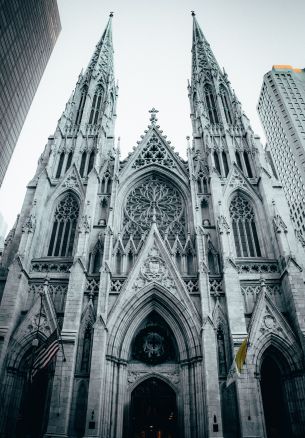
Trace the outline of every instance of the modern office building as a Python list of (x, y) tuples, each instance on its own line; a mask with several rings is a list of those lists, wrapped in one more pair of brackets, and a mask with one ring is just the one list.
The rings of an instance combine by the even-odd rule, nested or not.
[(111, 16), (86, 70), (81, 74), (53, 135), (49, 137), (34, 177), (29, 184), (18, 221), (7, 238), (2, 261), (4, 289), (0, 310), (0, 437), (95, 438), (303, 438), (305, 434), (305, 337), (304, 250), (295, 235), (283, 189), (273, 179), (262, 147), (194, 16), (192, 52), (192, 77), (188, 92), (190, 101), (193, 138), (186, 141), (187, 160), (182, 159), (167, 139), (158, 123), (156, 108), (150, 109), (148, 125), (133, 151), (123, 159), (115, 139), (116, 106), (118, 91), (114, 78)]
[(297, 234), (305, 246), (305, 69), (294, 68), (288, 65), (275, 65), (269, 73), (265, 74), (258, 105), (258, 110), (267, 138), (267, 154), (269, 155), (274, 174), (282, 183), (291, 214), (291, 218)]
[(0, 187), (2, 183), (19, 135), (35, 94), (40, 81), (61, 29), (60, 19), (56, 0), (0, 0)]

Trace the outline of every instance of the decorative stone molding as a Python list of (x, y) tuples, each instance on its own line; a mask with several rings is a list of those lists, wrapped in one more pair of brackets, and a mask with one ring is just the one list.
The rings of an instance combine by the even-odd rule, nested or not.
[(27, 328), (27, 332), (31, 333), (36, 332), (39, 327), (39, 331), (43, 333), (47, 336), (49, 336), (51, 332), (51, 329), (49, 325), (48, 319), (47, 319), (44, 307), (42, 307), (42, 311), (33, 315), (32, 316), (28, 323)]
[(74, 173), (71, 173), (63, 182), (63, 187), (65, 187), (69, 189), (75, 188), (79, 188), (79, 185), (77, 177)]
[(222, 234), (224, 233), (229, 234), (230, 232), (230, 227), (225, 216), (223, 215), (219, 215), (217, 222), (218, 226), (219, 233)]
[(239, 274), (244, 274), (255, 273), (259, 274), (264, 273), (279, 273), (279, 267), (277, 262), (272, 262), (266, 261), (262, 262), (258, 261), (250, 261), (248, 262), (244, 260), (242, 262), (237, 260), (236, 261), (237, 269)]
[(301, 244), (304, 249), (305, 247), (305, 239), (299, 230), (295, 230), (295, 235), (298, 240)]
[(274, 216), (273, 223), (274, 229), (276, 233), (280, 233), (282, 232), (287, 233), (288, 231), (287, 227), (283, 220), (279, 214), (277, 214)]
[(184, 279), (184, 281), (186, 285), (186, 287), (189, 293), (198, 293), (199, 291), (199, 287), (198, 280), (196, 279)]
[(210, 290), (210, 294), (216, 298), (219, 298), (221, 294), (222, 295), (224, 294), (222, 282), (222, 279), (216, 279), (210, 278), (209, 280)]
[(245, 187), (247, 186), (247, 182), (246, 181), (239, 172), (235, 169), (230, 179), (229, 184), (230, 187), (235, 187), (233, 188), (241, 187)]
[(34, 233), (36, 225), (36, 217), (34, 214), (30, 214), (26, 219), (26, 220), (22, 228), (22, 232), (25, 233)]
[(125, 279), (112, 279), (111, 282), (111, 292), (114, 293), (119, 293), (121, 290), (124, 283)]
[(42, 259), (40, 260), (32, 260), (30, 271), (32, 272), (47, 273), (69, 273), (72, 265), (72, 259), (71, 261), (51, 260)]
[(132, 167), (136, 169), (140, 168), (144, 166), (155, 164), (161, 165), (168, 168), (177, 168), (176, 164), (174, 160), (170, 154), (166, 146), (158, 137), (155, 133), (153, 133), (146, 146), (144, 146), (139, 155), (135, 161)]
[(94, 293), (98, 293), (99, 291), (99, 287), (100, 283), (99, 278), (87, 278), (86, 282), (85, 291), (90, 293), (90, 292)]
[(172, 278), (169, 273), (164, 261), (161, 257), (158, 250), (155, 246), (150, 250), (149, 255), (143, 264), (140, 270), (140, 274), (134, 284), (134, 289), (136, 290), (142, 288), (148, 283), (155, 282), (160, 284), (169, 290), (174, 291), (177, 289)]
[[(129, 372), (128, 370), (128, 375), (127, 379), (129, 385), (134, 383), (144, 377), (151, 375), (151, 371), (136, 371), (130, 370)], [(163, 377), (167, 379), (176, 386), (180, 381), (180, 378), (179, 373), (175, 371), (172, 372), (168, 371), (164, 371), (166, 372), (154, 373), (153, 376), (158, 376)]]
[[(67, 283), (48, 283), (48, 292), (53, 302), (56, 312), (64, 312), (67, 292), (68, 287)], [(35, 301), (39, 295), (44, 289), (44, 284), (40, 282), (41, 283), (30, 283), (28, 293), (29, 293), (27, 303), (27, 308), (30, 308)]]
[(86, 234), (90, 232), (90, 221), (91, 217), (86, 215), (83, 215), (79, 225), (79, 233), (86, 233)]

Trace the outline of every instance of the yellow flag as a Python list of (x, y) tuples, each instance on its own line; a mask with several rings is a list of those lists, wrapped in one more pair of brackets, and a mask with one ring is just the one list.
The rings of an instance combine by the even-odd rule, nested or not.
[(245, 362), (246, 357), (247, 353), (248, 343), (248, 337), (246, 337), (240, 346), (240, 347), (237, 353), (236, 354), (235, 361), (237, 369), (238, 372), (240, 373), (242, 369)]

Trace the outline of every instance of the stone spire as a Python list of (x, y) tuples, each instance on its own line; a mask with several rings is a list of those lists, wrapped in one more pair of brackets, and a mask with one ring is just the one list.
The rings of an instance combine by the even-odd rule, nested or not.
[(192, 80), (199, 80), (209, 71), (217, 71), (222, 72), (213, 53), (208, 42), (205, 37), (199, 25), (195, 15), (194, 11), (192, 11), (193, 21), (193, 30), (192, 53)]
[(112, 20), (113, 14), (111, 11), (107, 25), (100, 40), (96, 46), (95, 50), (84, 75), (85, 76), (94, 77), (92, 78), (97, 79), (102, 83), (107, 84), (114, 78), (113, 63), (113, 53), (112, 28)]

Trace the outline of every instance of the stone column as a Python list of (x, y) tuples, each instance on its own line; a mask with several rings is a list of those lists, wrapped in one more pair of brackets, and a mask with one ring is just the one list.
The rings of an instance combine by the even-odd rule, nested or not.
[(63, 342), (66, 361), (61, 361), (60, 356), (57, 358), (55, 374), (48, 425), (45, 437), (55, 438), (60, 437), (67, 437), (69, 425), (74, 377), (77, 349), (79, 328), (80, 324), (84, 291), (86, 279), (84, 267), (80, 259), (76, 259), (71, 269), (70, 277), (67, 295), (64, 320), (63, 326), (61, 334)]
[[(105, 262), (101, 270), (99, 293), (97, 312), (97, 319), (94, 328), (91, 363), (90, 377), (87, 410), (86, 437), (93, 437), (108, 436), (105, 432), (105, 424), (107, 416), (103, 411), (111, 402), (111, 394), (106, 395), (106, 389), (110, 378), (107, 373), (109, 372), (108, 362), (106, 358), (106, 349), (108, 337), (108, 329), (106, 325), (108, 295), (111, 283), (110, 278), (110, 274)], [(94, 419), (92, 419), (92, 411), (94, 414)], [(106, 238), (105, 243), (109, 243)], [(109, 249), (107, 247), (105, 251)]]
[(209, 316), (207, 316), (203, 322), (202, 333), (203, 356), (204, 366), (205, 385), (206, 403), (205, 411), (206, 413), (206, 425), (208, 429), (205, 434), (206, 437), (222, 437), (222, 424), (221, 407), (219, 386), (218, 377), (218, 372), (217, 343), (214, 325)]

